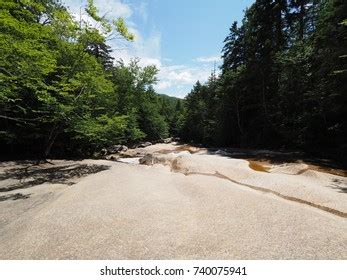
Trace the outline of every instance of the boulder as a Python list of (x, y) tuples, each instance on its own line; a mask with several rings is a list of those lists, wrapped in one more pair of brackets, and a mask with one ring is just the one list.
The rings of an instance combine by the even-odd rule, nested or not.
[(146, 155), (139, 160), (139, 163), (143, 165), (153, 165), (154, 163), (154, 159), (152, 154), (148, 154)]
[(168, 144), (172, 142), (173, 142), (173, 138), (171, 137), (169, 138), (163, 139), (163, 143)]
[(115, 145), (108, 147), (107, 150), (109, 154), (113, 154), (118, 152), (121, 148), (121, 145)]
[(113, 154), (118, 153), (123, 151), (127, 151), (128, 149), (128, 147), (124, 145), (114, 145), (112, 146), (111, 146), (107, 148), (108, 154)]
[(105, 157), (106, 160), (115, 161), (117, 161), (120, 157), (117, 155), (109, 155)]
[(144, 148), (152, 145), (152, 143), (150, 142), (144, 142), (146, 143), (141, 143), (138, 147), (140, 148)]
[(124, 158), (141, 157), (145, 155), (145, 151), (134, 149), (128, 149), (130, 150), (120, 152), (119, 155), (123, 158)]
[(106, 156), (108, 154), (108, 150), (106, 148), (102, 148), (104, 149), (101, 149), (100, 154), (102, 156)]

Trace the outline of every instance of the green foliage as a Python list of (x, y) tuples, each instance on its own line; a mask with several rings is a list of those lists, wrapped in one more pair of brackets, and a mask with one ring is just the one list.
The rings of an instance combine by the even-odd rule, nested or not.
[(211, 81), (205, 85), (197, 84), (185, 100), (185, 111), (181, 133), (184, 139), (212, 145), (222, 145), (248, 147), (295, 148), (310, 150), (324, 150), (335, 153), (335, 157), (347, 152), (346, 140), (347, 136), (346, 120), (347, 116), (346, 60), (347, 48), (346, 42), (347, 34), (346, 20), (347, 2), (342, 0), (297, 0), (276, 0), (272, 1), (258, 0), (246, 11), (241, 25), (233, 23), (225, 40), (222, 54), (223, 62), (221, 74), (211, 88)]
[(86, 117), (83, 119), (78, 119), (76, 123), (70, 128), (74, 139), (87, 148), (85, 149), (99, 150), (104, 147), (107, 147), (113, 144), (124, 144), (137, 142), (145, 137), (145, 134), (139, 129), (137, 124), (132, 117), (134, 116), (127, 116), (123, 115), (110, 117), (106, 115), (102, 115), (95, 118), (93, 117)]
[(53, 154), (76, 153), (89, 153), (111, 144), (126, 143), (133, 143), (146, 138), (153, 140), (168, 136), (168, 123), (159, 113), (159, 104), (152, 86), (156, 81), (157, 69), (153, 66), (141, 68), (136, 59), (128, 67), (121, 63), (114, 66), (110, 48), (106, 43), (107, 33), (118, 34), (118, 39), (134, 40), (134, 36), (129, 32), (123, 19), (109, 20), (104, 16), (100, 16), (92, 0), (87, 2), (86, 13), (96, 25), (92, 27), (81, 19), (77, 23), (58, 0), (4, 0), (1, 5), (0, 15), (0, 143), (2, 151), (13, 154), (28, 151), (48, 157), (52, 149)]
[(158, 98), (159, 114), (164, 117), (165, 120), (168, 125), (168, 130), (170, 135), (174, 136), (178, 136), (182, 128), (183, 115), (184, 111), (183, 100), (165, 95), (159, 95)]
[(163, 139), (169, 137), (168, 130), (168, 125), (163, 116), (159, 114), (156, 103), (151, 103), (147, 102), (142, 105), (139, 109), (139, 124), (141, 129), (146, 135), (146, 139), (149, 140)]
[(323, 149), (341, 155), (347, 152), (346, 140), (347, 98), (346, 78), (347, 73), (346, 18), (347, 2), (342, 0), (258, 0), (246, 11), (242, 24), (233, 23), (225, 40), (222, 54), (223, 62), (221, 74), (212, 73), (207, 83), (203, 84), (198, 82), (184, 100), (156, 94), (152, 87), (157, 81), (158, 69), (154, 66), (141, 67), (137, 58), (127, 66), (121, 61), (115, 64), (111, 55), (112, 50), (106, 43), (110, 37), (131, 41), (135, 39), (128, 29), (123, 19), (107, 19), (105, 15), (100, 15), (92, 0), (88, 2), (85, 10), (94, 27), (81, 20), (76, 22), (59, 0), (3, 0), (0, 9), (0, 145), (2, 153), (19, 154), (28, 151), (47, 157), (50, 153), (57, 154), (90, 153), (109, 145), (123, 143), (135, 143), (142, 140), (155, 140), (172, 135), (179, 135), (186, 140), (211, 145), (239, 146), (244, 147), (299, 148), (311, 150)]
[(135, 35), (129, 32), (125, 24), (125, 22), (123, 18), (118, 18), (112, 22), (118, 33), (120, 33), (126, 40), (130, 41), (134, 41), (135, 39)]
[(125, 133), (127, 129), (127, 116), (115, 116), (111, 118), (105, 115), (103, 115), (96, 118), (87, 118), (78, 120), (74, 127), (72, 127), (74, 135), (74, 139), (80, 140), (81, 142), (97, 148), (101, 148), (110, 145), (114, 143), (126, 143)]
[(198, 81), (191, 92), (188, 95), (185, 100), (185, 105), (187, 109), (184, 114), (184, 122), (182, 126), (182, 135), (185, 140), (191, 139), (199, 143), (208, 144), (214, 142), (214, 138), (216, 130), (216, 122), (214, 106), (216, 101), (216, 83), (212, 75), (209, 82), (205, 85), (203, 85)]
[(87, 0), (87, 5), (86, 9), (85, 9), (88, 15), (93, 19), (98, 22), (100, 22), (102, 19), (103, 18), (98, 15), (99, 12), (95, 5), (94, 6), (94, 1), (92, 0)]

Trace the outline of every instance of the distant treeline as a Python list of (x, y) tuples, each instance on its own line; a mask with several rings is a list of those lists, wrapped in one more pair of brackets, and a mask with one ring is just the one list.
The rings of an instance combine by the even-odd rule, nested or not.
[(223, 63), (220, 76), (213, 73), (206, 84), (197, 83), (187, 97), (181, 136), (185, 139), (209, 145), (217, 145), (239, 147), (287, 148), (303, 149), (309, 151), (324, 151), (346, 159), (347, 151), (347, 131), (346, 127), (347, 113), (347, 44), (347, 0), (257, 0), (246, 12), (241, 24), (233, 23), (229, 34), (224, 41), (225, 45), (222, 52)]
[[(85, 17), (74, 19), (67, 9), (57, 0), (1, 0), (0, 13), (0, 152), (2, 156), (65, 156), (80, 155), (87, 156), (98, 150), (109, 145), (134, 143), (144, 140), (155, 140), (177, 134), (177, 125), (183, 106), (180, 100), (157, 95), (153, 88), (158, 70), (155, 66), (141, 67), (136, 59), (128, 65), (113, 61), (111, 48), (107, 44), (108, 39), (133, 41), (134, 37), (128, 30), (123, 19), (107, 20), (99, 15), (93, 1), (89, 0), (84, 10)], [(82, 20), (87, 17), (89, 22)]]

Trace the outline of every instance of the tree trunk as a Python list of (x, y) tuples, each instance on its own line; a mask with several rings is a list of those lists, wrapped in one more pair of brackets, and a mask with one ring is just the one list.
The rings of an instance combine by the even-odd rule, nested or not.
[(305, 31), (305, 0), (301, 0), (300, 2), (300, 6), (299, 21), (299, 39), (302, 40), (303, 40)]
[(45, 159), (49, 156), (51, 149), (56, 139), (60, 132), (60, 126), (58, 125), (54, 125), (50, 132), (50, 134), (46, 144), (43, 156), (44, 160)]

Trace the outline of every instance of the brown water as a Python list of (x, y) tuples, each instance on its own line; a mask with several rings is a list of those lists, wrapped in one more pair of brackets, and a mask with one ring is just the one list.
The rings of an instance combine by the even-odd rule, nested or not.
[(254, 170), (260, 172), (262, 172), (269, 173), (270, 169), (270, 167), (265, 166), (257, 162), (253, 161), (249, 161), (249, 167)]

